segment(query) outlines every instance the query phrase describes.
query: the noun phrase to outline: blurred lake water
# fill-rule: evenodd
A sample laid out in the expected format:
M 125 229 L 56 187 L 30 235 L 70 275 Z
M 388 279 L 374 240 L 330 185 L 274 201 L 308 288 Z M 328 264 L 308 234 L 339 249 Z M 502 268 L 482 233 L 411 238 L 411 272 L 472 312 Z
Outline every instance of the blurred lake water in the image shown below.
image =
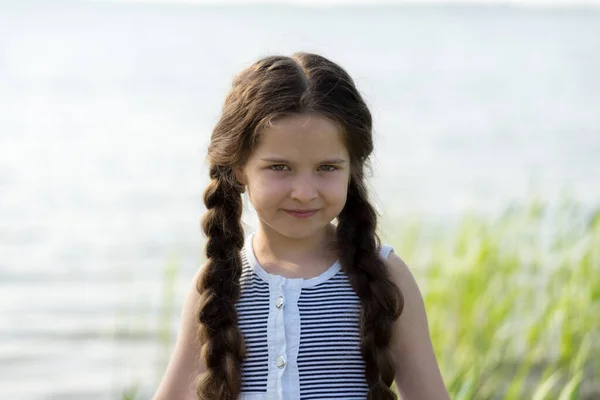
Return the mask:
M 156 333 L 165 299 L 164 276 L 167 266 L 177 266 L 175 310 L 192 275 L 203 259 L 199 223 L 203 211 L 202 192 L 208 180 L 204 160 L 206 144 L 234 73 L 265 54 L 318 51 L 346 67 L 374 112 L 377 151 L 373 161 L 373 189 L 386 222 L 410 216 L 434 223 L 453 220 L 469 210 L 494 216 L 509 204 L 535 195 L 558 202 L 564 192 L 591 210 L 600 203 L 600 11 L 527 9 L 493 6 L 392 6 L 322 9 L 257 6 L 216 6 L 67 3 L 26 3 L 18 5 L 0 4 L 0 398 L 25 400 L 42 399 L 115 399 L 124 387 L 140 384 L 142 393 L 151 393 L 162 373 L 164 350 L 157 345 Z

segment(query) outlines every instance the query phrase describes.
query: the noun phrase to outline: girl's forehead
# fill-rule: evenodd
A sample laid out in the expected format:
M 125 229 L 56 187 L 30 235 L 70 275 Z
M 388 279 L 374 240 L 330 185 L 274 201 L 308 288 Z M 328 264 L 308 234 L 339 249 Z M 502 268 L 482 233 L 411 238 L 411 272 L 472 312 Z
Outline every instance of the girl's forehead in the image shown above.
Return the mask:
M 274 153 L 283 156 L 311 156 L 333 155 L 340 157 L 347 153 L 342 131 L 337 123 L 325 117 L 314 114 L 300 114 L 279 119 L 273 122 L 261 133 L 259 144 L 255 150 L 256 154 Z

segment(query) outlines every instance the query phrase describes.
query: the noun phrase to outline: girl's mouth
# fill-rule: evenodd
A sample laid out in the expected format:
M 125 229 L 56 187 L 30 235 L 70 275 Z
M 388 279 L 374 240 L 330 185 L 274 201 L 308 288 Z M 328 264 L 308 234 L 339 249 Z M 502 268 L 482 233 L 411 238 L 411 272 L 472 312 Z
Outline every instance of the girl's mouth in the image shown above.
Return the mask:
M 283 210 L 287 213 L 292 216 L 296 218 L 303 219 L 308 218 L 314 215 L 318 210 Z

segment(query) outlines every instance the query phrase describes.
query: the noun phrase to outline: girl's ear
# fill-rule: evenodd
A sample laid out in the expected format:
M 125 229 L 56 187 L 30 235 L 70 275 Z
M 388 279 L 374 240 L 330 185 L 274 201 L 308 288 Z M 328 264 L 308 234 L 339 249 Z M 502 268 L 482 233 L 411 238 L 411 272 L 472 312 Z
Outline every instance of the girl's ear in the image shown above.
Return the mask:
M 236 180 L 243 186 L 247 185 L 246 184 L 246 182 L 244 172 L 242 167 L 237 166 L 233 168 Z

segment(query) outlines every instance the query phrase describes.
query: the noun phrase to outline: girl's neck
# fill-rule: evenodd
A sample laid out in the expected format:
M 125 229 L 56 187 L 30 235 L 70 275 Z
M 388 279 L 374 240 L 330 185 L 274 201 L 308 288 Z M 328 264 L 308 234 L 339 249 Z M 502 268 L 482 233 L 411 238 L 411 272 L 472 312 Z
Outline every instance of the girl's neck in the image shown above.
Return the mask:
M 266 227 L 260 227 L 254 236 L 252 245 L 256 257 L 263 268 L 269 273 L 280 275 L 290 278 L 303 278 L 308 279 L 319 275 L 335 262 L 337 254 L 333 245 L 335 241 L 335 228 L 332 224 L 310 237 L 298 239 L 286 237 Z

